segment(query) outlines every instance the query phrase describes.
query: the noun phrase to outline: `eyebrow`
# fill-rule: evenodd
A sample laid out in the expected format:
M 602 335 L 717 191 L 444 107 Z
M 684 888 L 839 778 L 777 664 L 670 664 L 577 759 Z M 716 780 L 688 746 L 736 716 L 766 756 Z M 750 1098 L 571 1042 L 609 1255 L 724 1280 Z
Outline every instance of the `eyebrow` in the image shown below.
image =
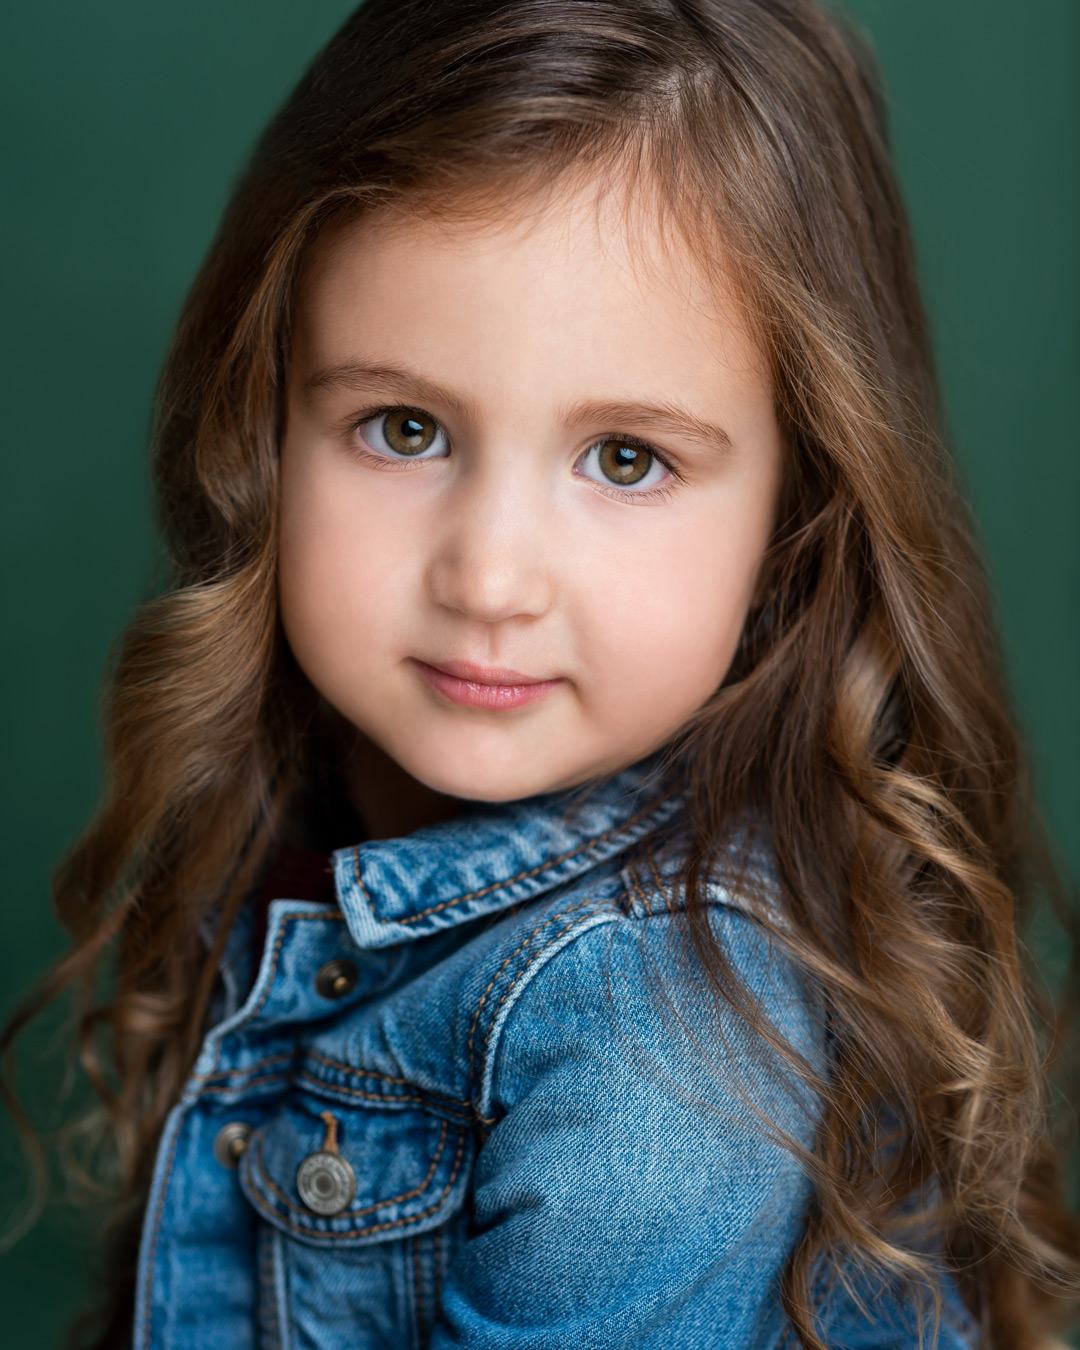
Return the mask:
M 382 364 L 356 363 L 346 363 L 319 369 L 309 377 L 304 386 L 309 391 L 341 389 L 351 389 L 362 393 L 372 385 L 399 395 L 410 402 L 414 401 L 438 403 L 466 419 L 475 411 L 470 401 L 461 398 L 445 387 L 417 373 Z
M 563 422 L 568 425 L 579 423 L 607 424 L 614 431 L 623 423 L 654 428 L 659 434 L 675 434 L 721 452 L 729 452 L 732 447 L 732 439 L 722 427 L 703 419 L 674 403 L 643 403 L 630 400 L 580 401 L 563 409 Z M 449 409 L 464 420 L 474 416 L 474 405 L 439 383 L 417 373 L 384 364 L 349 362 L 323 368 L 310 375 L 304 387 L 312 391 L 327 389 L 351 389 L 362 392 L 375 385 L 409 402 L 434 403 Z
M 722 427 L 707 421 L 672 403 L 651 404 L 632 401 L 601 401 L 574 404 L 566 413 L 566 422 L 583 422 L 606 424 L 613 429 L 618 429 L 620 424 L 635 424 L 654 428 L 660 434 L 675 434 L 721 452 L 732 450 L 732 439 Z

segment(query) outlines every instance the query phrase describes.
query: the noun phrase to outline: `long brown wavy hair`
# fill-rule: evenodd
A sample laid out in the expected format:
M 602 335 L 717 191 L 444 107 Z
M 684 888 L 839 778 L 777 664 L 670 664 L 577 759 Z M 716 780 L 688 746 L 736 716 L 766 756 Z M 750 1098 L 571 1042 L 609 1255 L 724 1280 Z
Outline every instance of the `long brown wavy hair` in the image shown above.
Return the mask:
M 722 993 L 771 1035 L 710 935 L 701 888 L 732 814 L 752 808 L 768 820 L 786 908 L 775 935 L 815 983 L 828 1011 L 831 1059 L 811 1166 L 816 1201 L 785 1276 L 783 1305 L 806 1350 L 822 1350 L 811 1291 L 823 1262 L 854 1253 L 884 1272 L 919 1277 L 929 1266 L 904 1234 L 933 1232 L 992 1348 L 1028 1350 L 1067 1320 L 1080 1277 L 1080 1237 L 1058 1183 L 1044 1088 L 1051 1029 L 1036 1005 L 1017 935 L 1022 913 L 1040 887 L 1022 759 L 1006 701 L 981 570 L 942 446 L 936 390 L 905 216 L 893 177 L 873 63 L 844 24 L 811 0 L 367 0 L 321 53 L 259 143 L 186 304 L 159 388 L 156 481 L 175 582 L 135 618 L 115 663 L 107 712 L 108 786 L 103 808 L 57 872 L 54 900 L 73 944 L 8 1030 L 6 1041 L 56 993 L 76 991 L 82 1061 L 98 1096 L 122 1223 L 113 1277 L 114 1309 L 92 1344 L 121 1345 L 130 1311 L 130 1258 L 157 1140 L 201 1040 L 224 938 L 310 769 L 315 694 L 294 666 L 278 624 L 276 590 L 277 451 L 296 279 L 309 247 L 332 222 L 378 209 L 491 210 L 572 168 L 630 163 L 656 187 L 670 225 L 693 240 L 705 267 L 722 255 L 772 366 L 778 409 L 793 448 L 765 586 L 724 685 L 679 738 L 675 760 L 688 795 L 687 931 Z M 211 911 L 220 917 L 210 951 L 199 932 Z

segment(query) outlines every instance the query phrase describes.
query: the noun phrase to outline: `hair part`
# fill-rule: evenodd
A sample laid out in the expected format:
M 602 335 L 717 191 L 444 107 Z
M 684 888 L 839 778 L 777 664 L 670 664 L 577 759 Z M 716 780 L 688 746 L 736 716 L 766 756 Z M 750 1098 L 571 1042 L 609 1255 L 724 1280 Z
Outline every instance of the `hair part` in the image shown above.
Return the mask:
M 316 696 L 291 659 L 276 616 L 277 451 L 298 279 L 313 244 L 337 223 L 365 216 L 467 213 L 477 220 L 522 208 L 572 170 L 600 179 L 630 165 L 707 271 L 721 267 L 742 300 L 769 364 L 792 453 L 763 588 L 728 679 L 671 746 L 687 795 L 686 938 L 715 985 L 767 1039 L 774 1034 L 711 937 L 702 891 L 733 816 L 751 809 L 768 821 L 787 914 L 774 933 L 824 999 L 833 1055 L 813 1154 L 816 1205 L 785 1276 L 783 1305 L 806 1350 L 822 1350 L 812 1291 L 822 1268 L 851 1256 L 932 1287 L 935 1263 L 911 1240 L 920 1226 L 935 1234 L 991 1346 L 1015 1350 L 1042 1345 L 1078 1291 L 1080 1236 L 1061 1194 L 1044 1101 L 1045 1047 L 1017 940 L 1017 915 L 1036 891 L 1026 778 L 1003 686 L 982 574 L 942 445 L 938 400 L 905 216 L 889 161 L 880 94 L 865 50 L 837 18 L 810 0 L 390 0 L 367 0 L 322 52 L 260 141 L 185 307 L 159 388 L 155 459 L 162 522 L 174 562 L 175 585 L 136 617 L 116 661 L 107 718 L 110 774 L 104 808 L 56 875 L 56 906 L 74 944 L 7 1036 L 63 986 L 77 990 L 84 1064 L 101 1097 L 128 1209 L 137 1218 L 161 1128 L 197 1051 L 222 941 L 311 762 Z M 94 1344 L 105 1347 L 130 1311 L 124 1272 L 115 1272 L 115 1309 Z M 102 1003 L 95 982 L 109 952 L 117 978 Z M 218 941 L 207 953 L 199 926 L 216 913 Z

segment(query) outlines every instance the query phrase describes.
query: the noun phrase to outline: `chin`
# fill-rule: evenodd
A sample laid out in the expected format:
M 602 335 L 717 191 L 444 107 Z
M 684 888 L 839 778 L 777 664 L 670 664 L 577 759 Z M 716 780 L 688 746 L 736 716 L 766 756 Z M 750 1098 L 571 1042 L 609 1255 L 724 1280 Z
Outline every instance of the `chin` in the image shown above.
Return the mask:
M 441 765 L 425 772 L 410 769 L 414 777 L 436 792 L 468 801 L 499 803 L 515 801 L 552 790 L 557 785 L 534 775 L 525 775 L 514 769 L 470 769 L 459 766 L 449 767 Z
M 532 748 L 502 744 L 493 745 L 458 744 L 451 746 L 436 745 L 414 746 L 390 751 L 400 765 L 417 780 L 434 791 L 465 800 L 494 803 L 508 802 L 555 790 L 576 781 L 570 766 L 540 758 Z

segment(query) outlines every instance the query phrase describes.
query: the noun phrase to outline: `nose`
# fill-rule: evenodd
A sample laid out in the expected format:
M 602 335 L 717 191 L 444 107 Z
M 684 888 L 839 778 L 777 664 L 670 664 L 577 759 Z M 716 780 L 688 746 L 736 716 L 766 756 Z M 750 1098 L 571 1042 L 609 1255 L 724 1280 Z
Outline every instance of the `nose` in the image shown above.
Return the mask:
M 459 484 L 456 492 L 445 502 L 446 514 L 433 547 L 428 572 L 428 589 L 435 603 L 474 621 L 493 624 L 516 618 L 540 617 L 550 607 L 553 591 L 547 546 L 551 535 L 544 527 L 540 484 L 510 481 L 479 472 Z

